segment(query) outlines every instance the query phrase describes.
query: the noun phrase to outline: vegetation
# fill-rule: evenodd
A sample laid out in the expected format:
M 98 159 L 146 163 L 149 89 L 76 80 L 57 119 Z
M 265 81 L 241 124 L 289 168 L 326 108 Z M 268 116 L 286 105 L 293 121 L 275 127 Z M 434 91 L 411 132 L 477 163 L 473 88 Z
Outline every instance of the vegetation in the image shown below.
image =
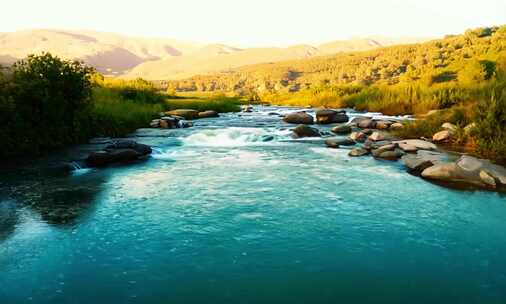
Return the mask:
M 123 136 L 138 128 L 145 127 L 161 112 L 171 109 L 184 107 L 200 110 L 215 110 L 219 112 L 239 111 L 240 99 L 218 96 L 207 98 L 178 98 L 161 93 L 152 83 L 141 79 L 128 81 L 104 77 L 82 63 L 62 60 L 47 53 L 39 56 L 30 56 L 25 60 L 17 62 L 12 69 L 12 74 L 7 77 L 0 73 L 0 118 L 4 125 L 0 132 L 0 141 L 2 145 L 0 152 L 1 158 L 26 155 L 35 155 L 71 144 L 83 142 L 92 137 L 101 136 Z
M 506 26 L 468 30 L 465 34 L 419 44 L 389 47 L 365 52 L 351 53 L 293 61 L 255 65 L 213 75 L 196 76 L 186 80 L 168 82 L 168 90 L 183 92 L 224 92 L 278 105 L 317 106 L 340 108 L 353 108 L 357 110 L 380 112 L 391 115 L 414 114 L 424 118 L 411 123 L 398 134 L 404 137 L 430 137 L 440 129 L 443 122 L 451 122 L 458 126 L 451 145 L 458 145 L 481 156 L 487 157 L 506 164 L 506 92 Z M 430 110 L 439 110 L 436 115 L 424 116 Z M 465 127 L 474 122 L 475 128 Z
M 291 61 L 253 65 L 217 74 L 196 76 L 185 80 L 166 82 L 169 90 L 179 91 L 230 92 L 240 96 L 249 96 L 271 102 L 291 104 L 299 103 L 321 105 L 328 103 L 339 103 L 356 94 L 358 89 L 363 88 L 361 97 L 372 97 L 372 101 L 386 103 L 406 104 L 406 108 L 410 109 L 409 104 L 416 104 L 420 102 L 432 103 L 430 107 L 447 107 L 456 102 L 465 101 L 473 96 L 467 95 L 467 91 L 473 91 L 494 78 L 498 69 L 503 68 L 506 60 L 506 26 L 469 30 L 463 35 L 453 36 L 420 44 L 395 46 L 364 52 L 342 54 Z M 431 102 L 432 98 L 439 99 L 439 102 Z M 451 104 L 444 103 L 447 98 Z
M 17 62 L 9 79 L 3 79 L 0 86 L 0 117 L 4 127 L 0 131 L 0 140 L 2 144 L 1 155 L 5 156 L 32 153 L 36 154 L 42 151 L 82 140 L 85 135 L 81 131 L 91 101 L 92 87 L 90 77 L 91 69 L 78 62 L 63 61 L 46 53 L 40 56 L 30 56 L 25 60 Z

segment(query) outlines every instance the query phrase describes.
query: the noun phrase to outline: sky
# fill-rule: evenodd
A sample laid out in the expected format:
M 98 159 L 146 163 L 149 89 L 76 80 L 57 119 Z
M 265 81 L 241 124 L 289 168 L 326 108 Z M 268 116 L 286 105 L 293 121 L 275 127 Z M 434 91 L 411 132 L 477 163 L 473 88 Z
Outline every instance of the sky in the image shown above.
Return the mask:
M 38 28 L 105 31 L 137 36 L 160 37 L 205 43 L 224 43 L 240 46 L 284 46 L 302 43 L 316 44 L 322 42 L 355 37 L 376 36 L 397 37 L 401 36 L 432 37 L 440 37 L 446 34 L 457 34 L 474 27 L 506 24 L 506 0 L 300 0 L 116 0 L 2 0 L 3 13 L 0 19 L 0 32 L 9 32 L 18 30 Z

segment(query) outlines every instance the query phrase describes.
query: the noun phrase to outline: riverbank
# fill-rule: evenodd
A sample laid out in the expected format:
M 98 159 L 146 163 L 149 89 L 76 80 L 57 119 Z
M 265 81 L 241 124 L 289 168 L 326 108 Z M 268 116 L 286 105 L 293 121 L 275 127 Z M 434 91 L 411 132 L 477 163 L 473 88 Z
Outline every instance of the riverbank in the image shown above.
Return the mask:
M 103 77 L 82 63 L 63 60 L 48 54 L 44 54 L 37 56 L 32 56 L 15 64 L 8 76 L 0 75 L 0 118 L 4 125 L 0 132 L 0 142 L 2 146 L 0 157 L 1 161 L 9 161 L 14 158 L 35 157 L 72 145 L 86 142 L 92 137 L 122 137 L 146 125 L 161 112 L 184 106 L 223 112 L 239 111 L 240 99 L 216 95 L 208 98 L 182 98 L 168 95 L 160 91 L 150 82 L 140 79 L 128 81 Z

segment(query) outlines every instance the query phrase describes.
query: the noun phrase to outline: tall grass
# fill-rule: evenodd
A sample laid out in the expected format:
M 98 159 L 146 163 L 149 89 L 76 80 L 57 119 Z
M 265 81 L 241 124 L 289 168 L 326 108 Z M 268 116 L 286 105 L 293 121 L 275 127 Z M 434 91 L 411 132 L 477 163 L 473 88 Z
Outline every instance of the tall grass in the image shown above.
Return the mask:
M 152 100 L 143 98 L 126 98 L 122 95 L 120 90 L 100 87 L 96 87 L 93 91 L 93 101 L 91 106 L 89 119 L 90 121 L 90 127 L 93 131 L 93 136 L 123 136 L 136 129 L 147 126 L 152 119 L 165 109 L 165 105 L 161 102 L 156 103 Z
M 470 101 L 484 89 L 479 86 L 463 87 L 456 84 L 446 83 L 444 84 L 437 84 L 430 87 L 417 84 L 378 85 L 368 86 L 354 85 L 324 86 L 308 89 L 304 89 L 295 93 L 264 94 L 261 99 L 271 103 L 286 105 L 302 106 L 306 105 L 336 108 L 354 108 L 361 111 L 383 112 L 388 115 L 421 114 L 431 110 L 449 108 L 455 105 Z
M 221 113 L 232 112 L 236 112 L 240 111 L 240 105 L 244 102 L 240 99 L 235 97 L 215 96 L 209 96 L 211 97 L 199 98 L 195 98 L 189 97 L 178 99 L 168 98 L 165 103 L 167 109 L 171 110 L 184 108 L 187 109 L 193 109 L 199 111 L 213 110 Z

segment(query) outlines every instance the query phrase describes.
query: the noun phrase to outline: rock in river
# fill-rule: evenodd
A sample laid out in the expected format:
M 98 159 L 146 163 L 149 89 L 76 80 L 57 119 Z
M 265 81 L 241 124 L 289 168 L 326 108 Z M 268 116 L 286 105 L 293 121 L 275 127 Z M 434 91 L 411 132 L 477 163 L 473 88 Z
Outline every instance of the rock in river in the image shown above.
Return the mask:
M 350 134 L 350 139 L 357 142 L 362 142 L 366 141 L 367 137 L 368 136 L 364 133 L 360 132 L 354 132 Z
M 313 128 L 303 124 L 302 124 L 300 125 L 299 125 L 293 130 L 295 137 L 299 138 L 310 137 L 321 137 L 321 135 L 317 129 Z
M 198 118 L 212 118 L 219 117 L 219 115 L 216 111 L 210 110 L 206 111 L 200 112 L 198 114 Z
M 295 124 L 311 124 L 315 123 L 313 117 L 305 112 L 294 112 L 296 113 L 291 113 L 286 115 L 283 119 L 285 122 Z
M 174 110 L 166 112 L 165 114 L 171 116 L 180 116 L 187 120 L 191 120 L 199 118 L 199 112 L 195 110 L 189 109 L 176 109 L 178 110 Z
M 338 148 L 341 146 L 351 146 L 356 144 L 356 142 L 350 139 L 344 138 L 346 139 L 327 139 L 325 142 L 326 146 L 330 148 Z
M 368 139 L 374 141 L 382 141 L 386 139 L 384 135 L 378 132 L 375 132 L 371 135 L 370 135 Z
M 116 140 L 111 144 L 107 146 L 104 150 L 93 152 L 88 155 L 86 162 L 90 167 L 97 167 L 104 166 L 115 163 L 125 163 L 141 159 L 152 153 L 152 148 L 144 144 L 140 144 L 132 140 Z
M 331 132 L 342 135 L 343 134 L 348 134 L 352 132 L 352 130 L 351 126 L 347 125 L 340 125 L 331 129 Z
M 491 189 L 504 188 L 506 185 L 506 168 L 491 163 L 490 161 L 476 158 L 470 156 L 464 155 L 458 161 L 451 163 L 445 163 L 437 164 L 424 170 L 422 173 L 422 177 L 440 182 L 449 183 L 460 185 L 473 185 L 478 187 Z
M 418 139 L 408 139 L 406 140 L 394 141 L 394 143 L 398 144 L 402 150 L 403 149 L 409 147 L 414 147 L 418 150 L 436 150 L 437 146 L 434 144 L 430 142 L 424 140 Z
M 361 148 L 355 148 L 351 150 L 348 155 L 351 157 L 357 157 L 364 156 L 370 153 L 368 150 Z
M 338 112 L 333 110 L 327 109 L 321 109 L 323 110 L 318 110 L 316 113 L 316 120 L 318 124 L 344 123 L 348 122 L 349 118 L 344 111 Z

